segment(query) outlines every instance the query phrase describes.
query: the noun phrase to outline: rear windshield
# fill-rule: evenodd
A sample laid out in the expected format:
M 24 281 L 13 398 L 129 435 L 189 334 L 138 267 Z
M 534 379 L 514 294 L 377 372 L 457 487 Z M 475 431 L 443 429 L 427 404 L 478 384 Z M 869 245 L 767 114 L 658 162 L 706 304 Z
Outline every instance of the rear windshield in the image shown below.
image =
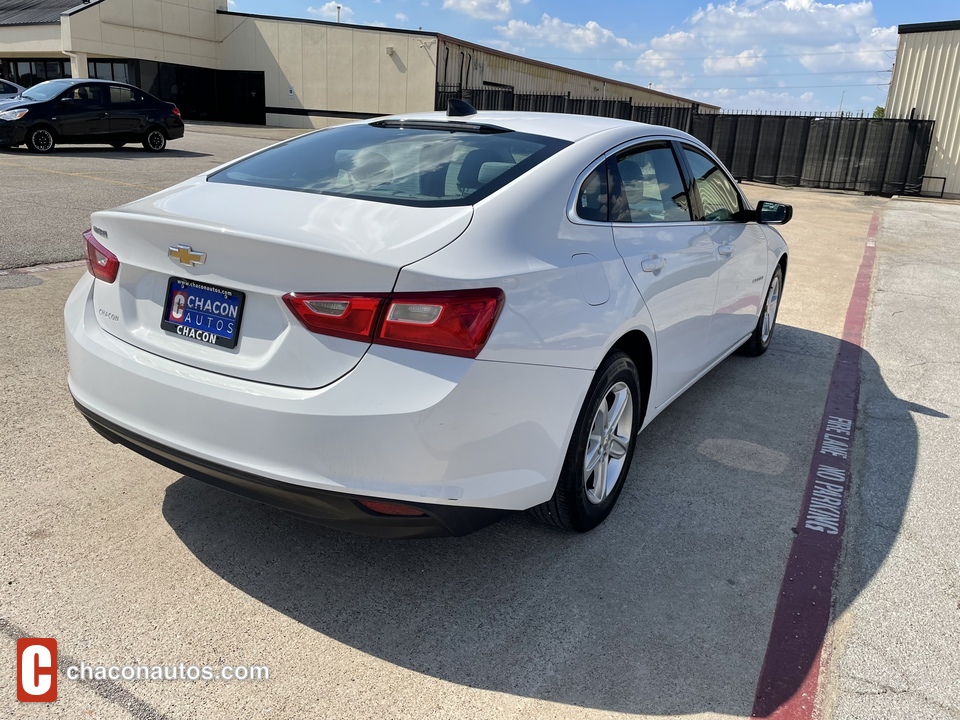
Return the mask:
M 515 179 L 569 143 L 561 140 L 514 132 L 482 132 L 437 128 L 370 124 L 338 127 L 304 136 L 249 157 L 209 176 L 209 182 L 256 186 L 358 198 L 391 203 L 428 207 L 466 205 L 474 203 Z

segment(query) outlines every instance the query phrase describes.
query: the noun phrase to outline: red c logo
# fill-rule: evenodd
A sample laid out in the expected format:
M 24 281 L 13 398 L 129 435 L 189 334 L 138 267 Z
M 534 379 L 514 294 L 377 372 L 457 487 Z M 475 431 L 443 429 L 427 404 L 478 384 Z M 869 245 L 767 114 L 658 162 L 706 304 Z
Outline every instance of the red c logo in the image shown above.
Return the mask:
M 187 296 L 185 292 L 179 291 L 174 294 L 171 304 L 170 316 L 171 320 L 180 321 L 183 317 L 186 304 Z
M 54 702 L 57 697 L 57 644 L 56 639 L 22 638 L 17 640 L 17 699 L 21 702 Z

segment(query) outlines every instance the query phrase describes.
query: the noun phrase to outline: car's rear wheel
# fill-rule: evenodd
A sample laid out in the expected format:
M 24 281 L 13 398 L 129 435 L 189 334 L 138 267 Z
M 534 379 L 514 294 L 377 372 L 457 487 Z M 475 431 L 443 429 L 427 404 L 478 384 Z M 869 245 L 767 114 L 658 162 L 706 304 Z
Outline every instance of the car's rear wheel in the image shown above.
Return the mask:
M 166 137 L 162 130 L 156 127 L 152 127 L 147 130 L 142 139 L 142 144 L 144 148 L 151 152 L 161 152 L 165 149 L 167 142 Z
M 635 365 L 627 354 L 615 350 L 604 361 L 598 370 L 577 420 L 554 495 L 549 501 L 531 509 L 531 514 L 541 521 L 568 530 L 585 532 L 599 525 L 611 512 L 620 494 L 634 453 L 640 421 L 641 398 L 638 373 Z
M 760 356 L 768 349 L 774 332 L 783 286 L 783 277 L 782 268 L 778 265 L 771 280 L 757 324 L 751 336 L 739 349 L 742 354 L 750 356 Z
M 39 153 L 47 153 L 53 150 L 55 146 L 55 138 L 53 132 L 48 128 L 41 126 L 28 131 L 26 139 L 26 144 L 31 151 Z

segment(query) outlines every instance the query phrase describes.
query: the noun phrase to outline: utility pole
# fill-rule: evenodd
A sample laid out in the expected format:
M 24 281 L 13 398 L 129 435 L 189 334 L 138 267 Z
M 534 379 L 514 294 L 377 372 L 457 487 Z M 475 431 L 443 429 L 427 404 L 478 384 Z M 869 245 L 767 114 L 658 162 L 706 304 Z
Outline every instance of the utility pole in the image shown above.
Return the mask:
M 341 20 L 341 10 L 342 6 L 338 4 L 336 7 L 337 13 L 337 23 L 339 24 Z
M 845 90 L 843 90 L 841 96 L 840 105 L 838 113 L 839 116 L 842 117 L 842 112 L 843 102 L 845 94 Z

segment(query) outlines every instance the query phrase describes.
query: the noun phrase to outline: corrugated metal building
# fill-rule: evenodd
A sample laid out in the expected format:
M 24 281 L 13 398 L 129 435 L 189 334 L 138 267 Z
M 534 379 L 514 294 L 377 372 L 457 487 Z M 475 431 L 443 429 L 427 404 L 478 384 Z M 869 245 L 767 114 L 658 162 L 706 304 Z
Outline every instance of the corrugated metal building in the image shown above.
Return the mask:
M 0 76 L 25 86 L 61 76 L 92 77 L 129 82 L 180 106 L 186 118 L 226 120 L 308 128 L 379 115 L 434 110 L 442 85 L 446 91 L 492 90 L 602 100 L 631 100 L 634 105 L 658 105 L 715 111 L 719 108 L 614 80 L 531 60 L 434 33 L 228 12 L 225 0 L 5 0 L 0 0 Z
M 944 22 L 900 25 L 896 61 L 885 111 L 885 117 L 931 119 L 935 121 L 933 140 L 925 172 L 924 193 L 938 193 L 942 183 L 945 196 L 960 199 L 960 20 Z

